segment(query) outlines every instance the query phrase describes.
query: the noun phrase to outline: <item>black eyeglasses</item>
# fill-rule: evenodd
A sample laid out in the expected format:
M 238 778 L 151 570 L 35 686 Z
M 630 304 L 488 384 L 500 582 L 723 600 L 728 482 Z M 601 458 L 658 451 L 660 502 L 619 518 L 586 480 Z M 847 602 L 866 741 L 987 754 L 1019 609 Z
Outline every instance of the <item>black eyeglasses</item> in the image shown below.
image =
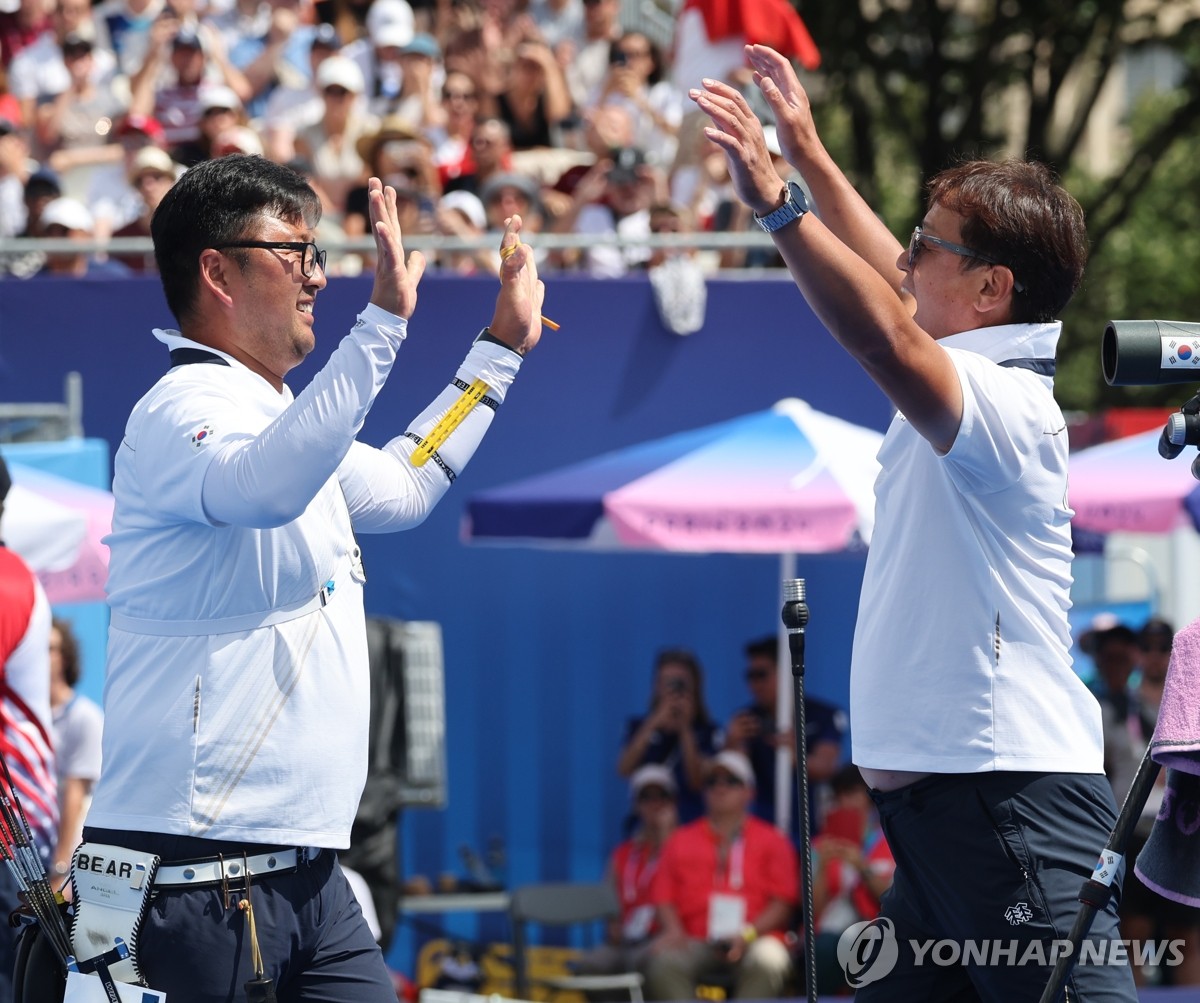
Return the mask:
M 286 250 L 301 252 L 301 273 L 304 278 L 310 278 L 318 266 L 324 273 L 328 251 L 319 249 L 314 242 L 260 241 L 239 241 L 214 245 L 213 250 L 240 249 L 253 249 Z
M 965 258 L 972 258 L 1003 267 L 1009 267 L 1002 262 L 971 248 L 924 233 L 922 227 L 918 225 L 913 230 L 908 248 L 908 269 L 912 271 L 923 245 L 935 247 Z M 1014 275 L 1013 289 L 1019 293 L 1024 291 L 1025 287 Z
M 768 670 L 758 669 L 754 669 L 745 671 L 745 679 L 749 682 L 757 682 L 767 679 L 770 674 Z
M 721 786 L 740 787 L 744 786 L 743 782 L 739 779 L 731 775 L 722 773 L 717 773 L 706 779 L 705 784 L 706 788 L 711 788 Z
M 659 788 L 645 788 L 637 794 L 637 802 L 666 801 L 671 799 L 671 795 L 666 790 Z
M 1149 653 L 1168 654 L 1172 652 L 1172 643 L 1171 641 L 1156 643 L 1147 643 L 1143 642 L 1140 646 L 1142 651 Z

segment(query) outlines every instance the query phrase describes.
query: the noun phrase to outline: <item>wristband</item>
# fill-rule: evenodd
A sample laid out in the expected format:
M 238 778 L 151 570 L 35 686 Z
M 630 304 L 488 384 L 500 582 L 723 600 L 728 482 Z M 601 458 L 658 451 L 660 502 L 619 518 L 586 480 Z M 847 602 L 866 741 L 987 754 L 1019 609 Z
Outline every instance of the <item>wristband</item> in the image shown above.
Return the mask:
M 747 945 L 753 942 L 758 936 L 758 931 L 754 925 L 748 923 L 743 928 L 741 932 L 741 936 L 743 940 Z

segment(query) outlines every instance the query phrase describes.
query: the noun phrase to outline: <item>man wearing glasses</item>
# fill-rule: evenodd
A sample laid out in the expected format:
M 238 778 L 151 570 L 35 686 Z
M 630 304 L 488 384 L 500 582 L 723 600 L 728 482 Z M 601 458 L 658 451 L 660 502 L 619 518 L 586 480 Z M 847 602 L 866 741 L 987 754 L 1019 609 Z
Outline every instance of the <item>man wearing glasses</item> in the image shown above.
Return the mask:
M 501 285 L 491 323 L 475 341 L 452 382 L 408 427 L 380 450 L 355 440 L 406 336 L 426 261 L 418 251 L 404 258 L 394 190 L 371 178 L 368 204 L 378 260 L 371 299 L 324 367 L 295 397 L 283 379 L 315 347 L 314 303 L 326 285 L 325 253 L 312 242 L 321 202 L 301 176 L 264 158 L 233 155 L 193 167 L 165 196 L 152 221 L 156 259 L 168 303 L 181 329 L 154 331 L 170 352 L 169 370 L 135 407 L 116 457 L 109 590 L 111 608 L 103 772 L 85 825 L 91 861 L 148 853 L 162 858 L 136 948 L 136 967 L 122 963 L 113 973 L 193 1003 L 241 1000 L 246 982 L 272 979 L 278 999 L 395 1003 L 392 981 L 332 851 L 346 847 L 366 772 L 369 678 L 363 599 L 364 570 L 355 534 L 402 530 L 420 523 L 473 455 L 527 353 L 539 341 L 543 288 L 515 217 L 503 233 Z M 82 891 L 95 873 L 81 874 L 82 850 L 74 866 Z
M 1070 666 L 1068 615 L 1071 568 L 1066 427 L 1051 390 L 1059 315 L 1079 285 L 1088 249 L 1082 210 L 1041 165 L 1021 162 L 961 164 L 933 178 L 923 222 L 903 248 L 838 170 L 816 134 L 807 96 L 787 60 L 769 48 L 750 45 L 745 52 L 773 114 L 785 158 L 802 174 L 821 212 L 818 219 L 798 184 L 785 185 L 771 163 L 761 126 L 738 91 L 710 79 L 690 94 L 713 123 L 707 134 L 725 151 L 734 185 L 780 252 L 814 313 L 898 409 L 880 451 L 875 522 L 859 607 L 851 671 L 852 756 L 869 784 L 898 867 L 872 936 L 894 938 L 900 953 L 891 971 L 863 971 L 857 998 L 902 1003 L 935 999 L 1038 1000 L 1052 973 L 1054 940 L 1066 937 L 1079 908 L 1077 895 L 1116 819 L 1115 804 L 1104 776 L 1100 708 Z M 1131 973 L 1118 954 L 1115 964 L 1076 966 L 1070 986 L 1072 1000 L 1135 1000 Z M 967 965 L 918 964 L 910 943 L 931 937 L 990 944 L 987 963 Z M 1118 937 L 1115 901 L 1093 922 L 1092 938 L 1106 942 Z
M 647 999 L 656 1000 L 685 1000 L 695 998 L 697 985 L 716 978 L 732 987 L 732 997 L 744 1000 L 783 997 L 792 969 L 790 953 L 784 941 L 797 899 L 797 857 L 789 840 L 773 826 L 754 817 L 749 810 L 754 797 L 755 779 L 749 760 L 740 752 L 724 749 L 709 762 L 705 782 L 705 816 L 678 828 L 665 842 L 649 896 L 656 905 L 661 933 L 651 942 L 645 970 Z

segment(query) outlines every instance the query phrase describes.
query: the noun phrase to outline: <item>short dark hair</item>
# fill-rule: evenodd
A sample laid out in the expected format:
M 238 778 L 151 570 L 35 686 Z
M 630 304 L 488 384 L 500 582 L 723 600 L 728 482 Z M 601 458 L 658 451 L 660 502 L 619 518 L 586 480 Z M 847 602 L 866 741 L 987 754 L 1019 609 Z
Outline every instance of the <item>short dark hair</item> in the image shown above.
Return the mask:
M 778 649 L 779 641 L 776 636 L 769 635 L 748 642 L 744 648 L 744 653 L 747 659 L 758 658 L 767 658 L 777 663 L 778 659 Z
M 194 308 L 198 289 L 200 252 L 217 244 L 252 238 L 255 222 L 266 215 L 315 228 L 321 217 L 321 201 L 306 179 L 292 169 L 256 155 L 233 154 L 191 167 L 169 190 L 154 213 L 151 224 L 156 261 L 169 308 L 181 324 Z M 240 267 L 245 267 L 245 252 L 232 252 Z
M 1083 211 L 1076 199 L 1058 184 L 1051 170 L 1042 163 L 1012 159 L 1001 162 L 971 161 L 952 167 L 935 176 L 929 184 L 929 201 L 961 215 L 963 243 L 1010 268 L 1025 290 L 1012 296 L 1012 323 L 1046 322 L 1055 320 L 1079 287 L 1088 255 L 1088 244 Z M 979 267 L 987 263 L 977 259 L 964 259 L 964 268 Z
M 61 650 L 62 668 L 64 680 L 69 687 L 74 688 L 78 683 L 81 677 L 81 665 L 78 642 L 70 622 L 59 618 L 52 618 L 52 627 L 58 631 L 61 639 Z

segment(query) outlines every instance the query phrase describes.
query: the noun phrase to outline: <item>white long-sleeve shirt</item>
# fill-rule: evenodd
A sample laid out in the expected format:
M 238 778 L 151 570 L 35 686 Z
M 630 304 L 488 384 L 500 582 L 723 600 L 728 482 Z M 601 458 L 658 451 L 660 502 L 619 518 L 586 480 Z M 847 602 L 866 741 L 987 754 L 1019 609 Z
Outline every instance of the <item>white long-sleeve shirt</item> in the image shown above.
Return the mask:
M 354 441 L 406 334 L 404 320 L 370 306 L 324 367 L 295 399 L 226 355 L 227 364 L 186 364 L 171 369 L 134 408 L 116 459 L 109 581 L 110 627 L 102 773 L 87 820 L 87 825 L 263 843 L 345 847 L 366 774 L 369 686 L 362 592 L 364 577 L 353 531 L 386 532 L 415 526 L 428 514 L 476 449 L 495 411 L 479 403 L 437 452 L 441 461 L 413 467 L 409 454 L 454 402 L 462 391 L 453 383 L 400 435 L 380 450 Z M 481 378 L 498 405 L 519 368 L 520 356 L 499 345 L 477 341 L 456 376 L 462 385 Z M 154 332 L 171 348 L 208 349 L 171 332 Z

